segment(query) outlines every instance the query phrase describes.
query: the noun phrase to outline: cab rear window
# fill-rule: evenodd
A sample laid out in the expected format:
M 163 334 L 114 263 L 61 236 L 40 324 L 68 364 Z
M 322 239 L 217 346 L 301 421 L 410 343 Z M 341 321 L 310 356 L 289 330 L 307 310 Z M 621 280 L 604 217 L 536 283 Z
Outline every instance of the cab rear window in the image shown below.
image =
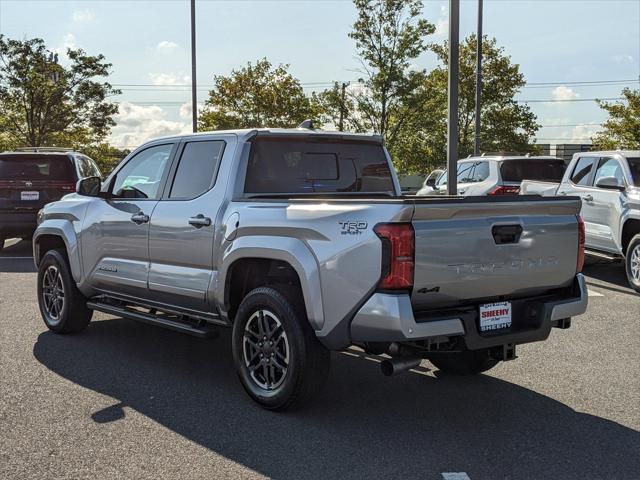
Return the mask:
M 350 141 L 303 140 L 283 138 L 257 138 L 252 145 L 245 182 L 245 194 L 291 194 L 353 192 L 370 193 L 386 193 L 393 194 L 394 190 L 391 172 L 382 146 L 378 144 Z
M 72 161 L 65 155 L 8 154 L 0 155 L 0 180 L 42 180 L 46 181 L 57 180 L 73 181 L 75 179 Z
M 523 180 L 532 180 L 558 183 L 562 180 L 566 167 L 564 161 L 560 159 L 556 160 L 552 159 L 547 160 L 529 159 L 508 160 L 503 162 L 500 168 L 501 177 L 504 182 L 520 182 Z
M 633 183 L 636 187 L 640 187 L 640 157 L 636 157 L 632 158 L 627 158 L 632 177 Z

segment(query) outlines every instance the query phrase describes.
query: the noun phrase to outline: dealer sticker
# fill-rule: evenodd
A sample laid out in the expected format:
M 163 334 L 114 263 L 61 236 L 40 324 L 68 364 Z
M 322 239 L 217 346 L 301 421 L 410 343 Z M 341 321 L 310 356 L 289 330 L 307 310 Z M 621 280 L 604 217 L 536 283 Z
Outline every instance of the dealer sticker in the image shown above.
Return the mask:
M 480 305 L 479 311 L 480 315 L 480 331 L 484 332 L 502 329 L 510 327 L 512 323 L 512 307 L 510 302 L 498 302 L 495 303 Z
M 26 201 L 32 201 L 39 200 L 39 192 L 37 191 L 22 191 L 21 194 L 21 200 Z

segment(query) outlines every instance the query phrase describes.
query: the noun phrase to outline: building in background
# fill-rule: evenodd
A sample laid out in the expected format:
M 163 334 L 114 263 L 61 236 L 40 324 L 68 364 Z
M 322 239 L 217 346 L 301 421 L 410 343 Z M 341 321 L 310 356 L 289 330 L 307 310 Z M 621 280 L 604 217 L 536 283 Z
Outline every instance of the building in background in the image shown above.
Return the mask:
M 542 155 L 547 155 L 562 158 L 568 163 L 572 158 L 575 153 L 584 152 L 592 150 L 592 144 L 554 144 L 556 145 L 548 144 L 537 144 L 542 150 Z

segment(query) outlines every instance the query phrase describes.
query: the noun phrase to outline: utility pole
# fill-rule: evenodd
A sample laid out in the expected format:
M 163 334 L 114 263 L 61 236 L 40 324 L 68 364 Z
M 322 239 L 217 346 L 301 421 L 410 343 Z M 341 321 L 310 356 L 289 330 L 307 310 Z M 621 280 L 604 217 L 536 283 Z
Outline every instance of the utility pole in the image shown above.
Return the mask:
M 478 156 L 481 152 L 481 103 L 482 81 L 482 61 L 483 27 L 483 0 L 478 0 L 477 37 L 477 55 L 476 78 L 475 118 L 475 138 L 474 155 Z
M 341 86 L 341 91 L 340 112 L 338 130 L 340 131 L 344 131 L 344 122 L 345 106 L 346 88 L 349 84 L 349 82 L 343 82 Z
M 448 195 L 457 195 L 457 172 L 458 150 L 458 91 L 459 69 L 459 12 L 460 0 L 449 0 L 449 56 L 448 61 L 449 65 L 448 78 L 448 117 L 447 140 L 447 189 Z
M 195 10 L 195 0 L 191 0 L 191 62 L 192 66 L 191 70 L 192 86 L 192 128 L 194 133 L 197 132 L 197 119 L 198 115 L 197 106 L 197 97 L 196 64 L 196 33 Z

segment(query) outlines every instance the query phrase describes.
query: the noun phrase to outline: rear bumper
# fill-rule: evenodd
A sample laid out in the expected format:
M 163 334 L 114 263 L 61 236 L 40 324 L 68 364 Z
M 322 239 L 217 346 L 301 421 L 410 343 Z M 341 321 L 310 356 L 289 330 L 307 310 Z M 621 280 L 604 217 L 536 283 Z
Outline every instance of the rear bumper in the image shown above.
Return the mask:
M 18 237 L 32 235 L 37 226 L 37 211 L 0 211 L 0 237 L 3 238 Z
M 569 326 L 567 320 L 586 311 L 588 300 L 586 284 L 582 274 L 577 274 L 571 294 L 563 298 L 553 297 L 538 299 L 525 299 L 520 302 L 522 311 L 527 311 L 530 318 L 524 319 L 514 318 L 512 328 L 505 332 L 486 334 L 479 333 L 476 308 L 467 308 L 437 316 L 426 317 L 414 314 L 408 294 L 393 295 L 395 294 L 376 293 L 365 303 L 352 320 L 350 330 L 352 343 L 377 342 L 407 342 L 432 339 L 439 337 L 463 337 L 468 349 L 477 349 L 507 344 L 519 344 L 545 340 L 554 326 Z

